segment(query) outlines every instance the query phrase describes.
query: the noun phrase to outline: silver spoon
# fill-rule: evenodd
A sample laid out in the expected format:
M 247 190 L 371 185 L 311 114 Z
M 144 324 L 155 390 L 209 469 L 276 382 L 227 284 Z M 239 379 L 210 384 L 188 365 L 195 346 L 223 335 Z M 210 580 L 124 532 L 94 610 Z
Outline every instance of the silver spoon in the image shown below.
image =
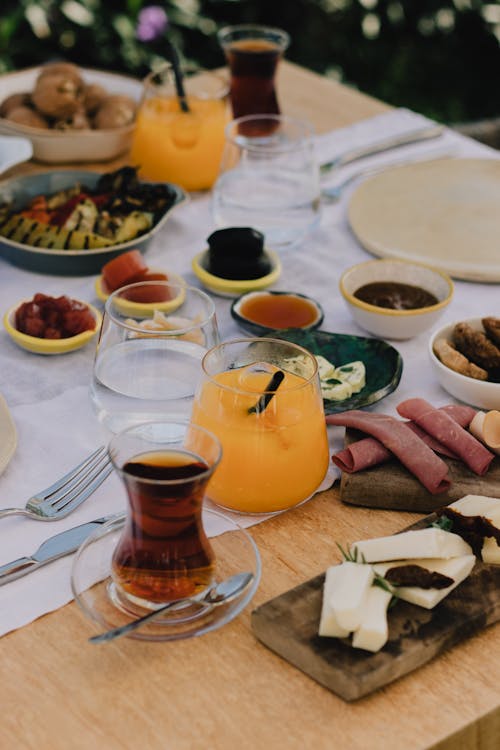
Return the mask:
M 175 606 L 186 603 L 201 604 L 205 603 L 208 605 L 215 606 L 227 603 L 236 597 L 247 587 L 254 577 L 252 573 L 247 572 L 236 574 L 220 582 L 216 585 L 210 588 L 204 596 L 199 600 L 188 598 L 179 599 L 168 603 L 162 607 L 124 625 L 94 636 L 88 639 L 90 643 L 99 643 L 108 641 L 122 636 L 141 627 L 143 624 L 153 620 L 166 611 Z

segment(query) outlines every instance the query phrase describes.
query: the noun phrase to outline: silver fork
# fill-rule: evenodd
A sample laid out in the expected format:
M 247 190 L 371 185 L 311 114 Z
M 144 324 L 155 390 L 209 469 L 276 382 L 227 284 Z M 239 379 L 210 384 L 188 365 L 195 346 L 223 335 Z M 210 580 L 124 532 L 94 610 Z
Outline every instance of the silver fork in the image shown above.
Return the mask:
M 112 467 L 105 448 L 100 447 L 90 455 L 81 463 L 49 487 L 32 496 L 27 502 L 25 508 L 9 508 L 0 510 L 0 518 L 13 515 L 24 515 L 36 520 L 47 521 L 55 521 L 67 516 L 82 503 L 96 490 L 112 471 Z
M 335 203 L 340 200 L 345 189 L 353 182 L 363 177 L 373 176 L 380 173 L 396 167 L 403 166 L 414 163 L 423 163 L 443 158 L 453 157 L 454 153 L 451 149 L 449 150 L 426 154 L 424 158 L 420 157 L 409 158 L 398 160 L 394 160 L 383 165 L 369 167 L 355 172 L 339 183 L 333 186 L 326 186 L 321 189 L 321 197 L 327 202 Z

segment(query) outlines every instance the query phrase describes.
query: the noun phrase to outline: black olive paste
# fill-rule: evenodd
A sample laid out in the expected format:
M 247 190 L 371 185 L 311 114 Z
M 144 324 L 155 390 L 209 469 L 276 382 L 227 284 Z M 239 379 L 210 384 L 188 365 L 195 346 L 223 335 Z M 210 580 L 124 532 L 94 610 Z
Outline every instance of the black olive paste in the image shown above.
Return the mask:
M 355 291 L 353 296 L 360 300 L 372 305 L 384 308 L 398 310 L 410 310 L 427 307 L 438 304 L 438 299 L 431 293 L 420 287 L 404 283 L 387 281 L 373 282 L 363 285 Z

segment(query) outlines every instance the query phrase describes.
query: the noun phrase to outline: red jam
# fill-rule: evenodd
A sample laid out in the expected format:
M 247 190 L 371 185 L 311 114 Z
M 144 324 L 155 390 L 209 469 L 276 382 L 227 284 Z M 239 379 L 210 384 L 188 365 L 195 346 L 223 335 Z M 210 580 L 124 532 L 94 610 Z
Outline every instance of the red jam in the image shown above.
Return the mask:
M 87 330 L 95 330 L 96 322 L 89 308 L 85 303 L 63 296 L 56 298 L 45 295 L 41 293 L 36 293 L 31 301 L 22 303 L 15 313 L 15 326 L 20 332 L 33 337 L 48 339 L 59 339 L 72 337 Z

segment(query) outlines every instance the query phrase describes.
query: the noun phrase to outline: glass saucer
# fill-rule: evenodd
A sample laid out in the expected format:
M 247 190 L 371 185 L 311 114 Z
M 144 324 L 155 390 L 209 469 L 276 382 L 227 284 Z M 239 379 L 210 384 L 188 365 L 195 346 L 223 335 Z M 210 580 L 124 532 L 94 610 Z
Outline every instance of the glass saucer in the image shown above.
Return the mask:
M 214 584 L 239 572 L 251 572 L 254 576 L 250 584 L 241 594 L 225 604 L 208 606 L 197 603 L 172 609 L 126 636 L 133 639 L 151 641 L 173 641 L 201 635 L 217 629 L 234 619 L 247 605 L 253 597 L 259 583 L 261 572 L 260 554 L 251 536 L 233 520 L 221 513 L 203 508 L 203 525 L 215 555 Z M 111 558 L 123 528 L 125 515 L 112 520 L 100 527 L 80 546 L 73 563 L 71 575 L 71 584 L 74 598 L 84 614 L 102 631 L 121 626 L 151 611 L 143 607 L 129 604 L 125 606 L 110 577 Z

